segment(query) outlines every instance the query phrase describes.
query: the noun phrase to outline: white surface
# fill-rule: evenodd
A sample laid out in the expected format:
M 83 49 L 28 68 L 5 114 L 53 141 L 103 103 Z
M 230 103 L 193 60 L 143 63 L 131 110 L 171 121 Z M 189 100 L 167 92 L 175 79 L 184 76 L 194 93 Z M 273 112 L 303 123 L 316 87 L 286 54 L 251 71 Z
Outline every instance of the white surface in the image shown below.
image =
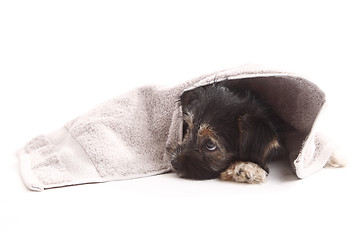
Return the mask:
M 248 1 L 242 2 L 180 1 L 176 4 L 169 1 L 132 1 L 128 4 L 117 1 L 1 1 L 0 6 L 0 77 L 1 81 L 0 170 L 0 239 L 204 239 L 208 238 L 257 239 L 359 239 L 360 196 L 358 170 L 360 166 L 357 152 L 359 147 L 358 106 L 359 59 L 360 53 L 358 27 L 360 21 L 357 2 L 303 1 L 297 4 L 290 1 Z M 327 93 L 330 108 L 328 133 L 336 139 L 348 159 L 348 167 L 341 169 L 326 169 L 304 180 L 296 180 L 287 167 L 277 163 L 270 166 L 271 173 L 266 184 L 248 185 L 223 182 L 218 180 L 204 181 L 182 180 L 171 174 L 135 180 L 52 189 L 40 193 L 28 191 L 21 183 L 14 152 L 37 134 L 50 132 L 99 103 L 137 86 L 148 84 L 175 84 L 206 73 L 239 65 L 246 63 L 261 64 L 302 74 L 319 85 Z

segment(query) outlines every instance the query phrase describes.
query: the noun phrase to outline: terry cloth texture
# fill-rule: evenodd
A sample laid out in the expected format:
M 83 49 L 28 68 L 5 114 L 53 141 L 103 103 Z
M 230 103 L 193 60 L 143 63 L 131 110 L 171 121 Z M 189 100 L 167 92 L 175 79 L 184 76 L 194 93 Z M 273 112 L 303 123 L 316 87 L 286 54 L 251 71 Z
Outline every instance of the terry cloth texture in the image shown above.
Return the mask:
M 163 88 L 152 86 L 135 89 L 121 96 L 112 99 L 96 107 L 91 111 L 67 123 L 61 128 L 52 133 L 39 136 L 33 139 L 17 152 L 21 176 L 28 189 L 40 191 L 49 188 L 87 183 L 102 182 L 135 178 L 159 174 L 171 171 L 170 156 L 165 150 L 167 146 L 172 146 L 181 140 L 182 126 L 182 110 L 177 100 L 184 91 L 190 91 L 198 87 L 222 81 L 231 81 L 234 88 L 247 88 L 252 89 L 262 96 L 269 104 L 278 116 L 292 127 L 285 135 L 285 146 L 289 153 L 289 158 L 295 174 L 301 179 L 320 170 L 326 164 L 332 153 L 332 147 L 329 140 L 317 131 L 325 101 L 325 95 L 317 86 L 299 75 L 272 70 L 254 66 L 242 66 L 240 67 L 201 76 L 173 87 Z

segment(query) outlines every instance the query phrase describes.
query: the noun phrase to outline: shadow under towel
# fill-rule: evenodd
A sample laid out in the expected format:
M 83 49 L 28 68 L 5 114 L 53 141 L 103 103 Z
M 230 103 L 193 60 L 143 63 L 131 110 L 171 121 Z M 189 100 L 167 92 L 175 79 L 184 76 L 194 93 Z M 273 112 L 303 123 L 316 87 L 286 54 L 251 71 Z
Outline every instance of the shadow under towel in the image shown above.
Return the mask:
M 254 66 L 242 66 L 240 67 L 201 76 L 173 87 L 166 88 L 154 87 L 141 87 L 106 102 L 96 107 L 91 111 L 65 124 L 65 126 L 47 135 L 41 135 L 33 139 L 17 152 L 21 176 L 25 185 L 30 189 L 40 191 L 49 188 L 80 184 L 136 178 L 155 175 L 171 171 L 170 157 L 165 150 L 167 146 L 172 146 L 181 139 L 182 117 L 181 107 L 178 102 L 180 95 L 185 91 L 190 91 L 198 87 L 222 81 L 231 81 L 233 88 L 249 88 L 257 92 L 266 100 L 281 119 L 291 126 L 293 130 L 285 134 L 285 145 L 289 153 L 289 158 L 295 174 L 301 179 L 320 170 L 326 164 L 332 153 L 332 147 L 329 141 L 318 131 L 316 126 L 321 123 L 320 119 L 325 100 L 325 95 L 318 87 L 304 78 L 294 74 L 276 71 Z

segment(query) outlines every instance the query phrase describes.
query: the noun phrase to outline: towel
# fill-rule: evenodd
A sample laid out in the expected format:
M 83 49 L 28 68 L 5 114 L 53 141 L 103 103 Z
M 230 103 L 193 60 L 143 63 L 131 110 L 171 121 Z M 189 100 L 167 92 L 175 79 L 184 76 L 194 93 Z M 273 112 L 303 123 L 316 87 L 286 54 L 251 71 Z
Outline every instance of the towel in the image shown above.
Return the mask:
M 284 142 L 293 171 L 300 178 L 306 177 L 322 169 L 329 159 L 333 151 L 332 144 L 325 135 L 318 131 L 326 100 L 325 95 L 317 86 L 300 75 L 279 71 L 257 66 L 241 66 L 239 67 L 200 76 L 172 87 L 146 86 L 135 89 L 127 93 L 109 100 L 97 106 L 92 110 L 68 122 L 61 128 L 51 133 L 40 135 L 31 140 L 17 152 L 20 174 L 24 183 L 29 189 L 39 191 L 50 188 L 89 183 L 93 183 L 136 178 L 150 176 L 165 173 L 171 171 L 170 156 L 166 149 L 181 141 L 182 127 L 182 110 L 178 100 L 182 93 L 205 85 L 223 81 L 231 81 L 233 88 L 248 88 L 254 90 L 264 98 L 279 117 L 292 128 L 284 136 Z

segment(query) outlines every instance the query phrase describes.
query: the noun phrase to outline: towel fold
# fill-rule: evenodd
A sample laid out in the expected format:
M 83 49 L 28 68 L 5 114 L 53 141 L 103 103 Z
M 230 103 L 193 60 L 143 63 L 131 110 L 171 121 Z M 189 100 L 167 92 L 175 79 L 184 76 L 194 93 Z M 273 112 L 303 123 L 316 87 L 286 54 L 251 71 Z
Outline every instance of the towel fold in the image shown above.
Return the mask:
M 304 78 L 295 74 L 276 71 L 255 66 L 240 66 L 240 67 L 201 76 L 173 87 L 164 88 L 155 86 L 141 87 L 108 101 L 67 123 L 60 129 L 52 133 L 39 136 L 33 139 L 17 152 L 21 175 L 24 183 L 29 189 L 39 191 L 49 188 L 87 183 L 102 182 L 150 176 L 171 171 L 170 156 L 165 150 L 167 146 L 171 146 L 181 140 L 182 116 L 181 107 L 178 102 L 179 96 L 185 91 L 190 91 L 197 87 L 221 81 L 231 81 L 234 88 L 249 88 L 259 93 L 269 104 L 280 118 L 291 126 L 292 130 L 286 133 L 285 143 L 294 172 L 300 179 L 312 174 L 319 170 L 326 164 L 332 153 L 331 142 L 318 131 L 316 126 L 321 124 L 321 117 L 325 101 L 325 95 L 317 86 Z

